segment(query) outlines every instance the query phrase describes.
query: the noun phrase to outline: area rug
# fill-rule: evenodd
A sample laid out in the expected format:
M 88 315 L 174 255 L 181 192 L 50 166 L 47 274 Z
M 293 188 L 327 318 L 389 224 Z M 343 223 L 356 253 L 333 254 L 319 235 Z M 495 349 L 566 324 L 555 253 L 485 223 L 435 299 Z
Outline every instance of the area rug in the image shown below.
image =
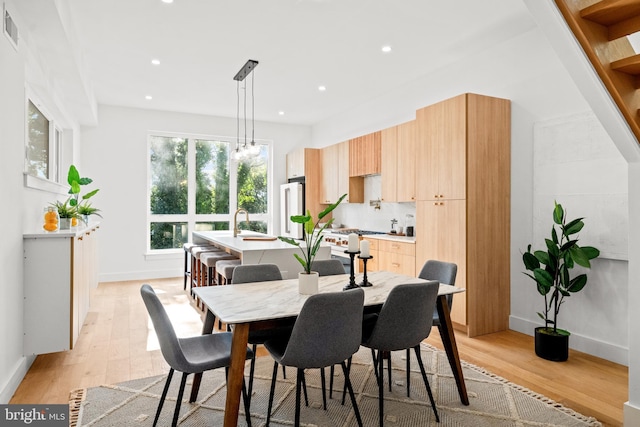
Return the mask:
M 462 362 L 463 370 L 470 401 L 469 407 L 461 404 L 453 376 L 445 353 L 423 343 L 422 356 L 439 413 L 440 423 L 436 422 L 413 351 L 410 378 L 410 399 L 406 391 L 405 352 L 393 352 L 392 357 L 392 391 L 385 385 L 385 426 L 402 427 L 443 426 L 519 426 L 602 426 L 597 420 L 584 416 L 553 401 L 468 363 Z M 166 376 L 157 376 L 75 391 L 71 395 L 71 426 L 151 426 Z M 353 427 L 358 425 L 348 396 L 345 405 L 341 405 L 343 377 L 340 369 L 336 369 L 333 396 L 327 403 L 327 410 L 323 410 L 320 370 L 309 370 L 305 373 L 310 406 L 301 405 L 301 426 Z M 183 402 L 180 415 L 180 426 L 222 426 L 226 393 L 224 369 L 204 373 L 198 403 Z M 351 378 L 364 426 L 378 426 L 378 389 L 372 365 L 370 350 L 362 348 L 353 358 Z M 279 373 L 270 425 L 276 427 L 293 426 L 295 406 L 295 370 L 288 368 L 286 380 Z M 265 426 L 271 374 L 273 367 L 272 358 L 265 356 L 257 359 L 251 410 L 252 426 Z M 165 427 L 171 423 L 180 379 L 175 375 L 158 424 Z M 246 422 L 242 406 L 238 425 L 245 426 Z M 190 389 L 188 385 L 185 394 L 187 400 Z M 388 378 L 385 365 L 385 383 Z

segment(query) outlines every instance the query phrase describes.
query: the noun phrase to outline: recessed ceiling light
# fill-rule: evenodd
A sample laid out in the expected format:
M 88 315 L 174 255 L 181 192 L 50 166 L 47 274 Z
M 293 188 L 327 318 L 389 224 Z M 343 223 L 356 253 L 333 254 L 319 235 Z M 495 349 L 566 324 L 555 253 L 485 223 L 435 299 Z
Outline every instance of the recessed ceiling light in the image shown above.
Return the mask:
M 321 85 L 321 86 L 318 87 L 318 90 L 321 91 L 326 91 L 326 87 Z
M 173 3 L 173 0 L 163 0 L 161 1 L 168 4 Z
M 160 65 L 160 60 L 156 59 L 152 59 L 151 62 L 154 65 Z
M 146 95 L 145 98 L 147 100 L 151 100 L 154 98 L 150 95 Z
M 283 115 L 286 113 L 283 111 L 279 111 L 278 113 L 279 115 Z
M 385 45 L 386 46 L 382 46 L 381 50 L 383 51 L 381 52 L 388 53 L 392 51 L 391 46 Z

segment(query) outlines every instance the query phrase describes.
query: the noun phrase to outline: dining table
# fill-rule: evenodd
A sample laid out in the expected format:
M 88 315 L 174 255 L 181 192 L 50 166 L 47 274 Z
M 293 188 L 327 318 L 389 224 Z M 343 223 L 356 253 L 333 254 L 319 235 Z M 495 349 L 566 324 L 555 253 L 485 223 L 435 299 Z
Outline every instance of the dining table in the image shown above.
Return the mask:
M 298 316 L 308 296 L 298 293 L 298 279 L 287 279 L 274 281 L 246 283 L 239 285 L 212 286 L 195 288 L 194 292 L 204 304 L 206 311 L 202 334 L 212 334 L 216 319 L 232 327 L 232 341 L 225 407 L 224 422 L 225 427 L 237 426 L 241 392 L 244 379 L 244 370 L 249 331 L 274 328 L 285 322 L 289 323 Z M 439 329 L 446 354 L 452 369 L 461 401 L 466 406 L 469 402 L 446 296 L 465 291 L 464 289 L 440 283 L 436 307 L 441 323 Z M 373 286 L 363 288 L 365 293 L 364 307 L 382 306 L 393 288 L 404 284 L 427 282 L 422 279 L 385 271 L 368 272 L 368 280 Z M 344 286 L 350 283 L 350 275 L 319 276 L 319 293 L 342 291 Z M 189 402 L 196 401 L 202 374 L 195 374 Z

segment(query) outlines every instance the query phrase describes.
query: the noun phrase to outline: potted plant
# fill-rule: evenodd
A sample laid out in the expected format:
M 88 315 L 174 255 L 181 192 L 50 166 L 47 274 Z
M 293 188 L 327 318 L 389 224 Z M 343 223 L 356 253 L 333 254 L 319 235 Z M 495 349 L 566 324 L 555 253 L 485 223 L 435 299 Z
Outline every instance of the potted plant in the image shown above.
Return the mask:
M 76 207 L 70 205 L 71 196 L 63 202 L 57 201 L 50 204 L 57 209 L 60 220 L 60 229 L 70 229 L 72 223 L 72 219 L 77 218 L 78 213 Z
M 84 202 L 86 203 L 81 203 L 77 205 L 77 212 L 80 217 L 85 224 L 88 225 L 90 215 L 95 215 L 101 217 L 100 210 L 92 206 L 90 202 Z
M 579 274 L 572 278 L 570 274 L 575 265 L 590 268 L 590 261 L 598 257 L 600 253 L 598 249 L 590 246 L 578 246 L 578 239 L 574 235 L 584 228 L 583 218 L 578 218 L 567 222 L 566 215 L 561 205 L 554 201 L 553 222 L 550 239 L 545 239 L 546 251 L 542 250 L 531 252 L 531 244 L 523 255 L 524 268 L 532 273 L 523 273 L 535 281 L 539 293 L 544 296 L 545 307 L 544 312 L 537 313 L 545 321 L 545 326 L 535 328 L 535 351 L 538 356 L 548 360 L 557 361 L 565 361 L 568 357 L 569 332 L 558 327 L 558 315 L 565 298 L 582 290 L 588 281 L 585 273 Z M 559 234 L 556 228 L 556 224 L 559 228 Z
M 84 216 L 87 215 L 96 214 L 99 210 L 95 208 L 92 208 L 88 200 L 96 194 L 100 189 L 96 189 L 91 191 L 81 196 L 80 197 L 81 187 L 89 184 L 93 182 L 92 178 L 85 177 L 81 177 L 76 167 L 72 164 L 69 168 L 68 175 L 68 184 L 70 185 L 69 194 L 71 194 L 69 201 L 69 205 L 77 208 L 77 216 L 73 218 L 76 222 L 78 217 L 83 218 L 86 225 L 88 222 L 88 216 Z M 85 202 L 84 206 L 81 202 Z M 77 225 L 77 221 L 73 226 Z
M 299 290 L 301 294 L 310 294 L 317 293 L 318 289 L 318 273 L 311 271 L 311 266 L 324 237 L 322 233 L 326 228 L 330 227 L 333 222 L 333 217 L 321 225 L 320 222 L 342 202 L 346 195 L 346 193 L 340 197 L 336 203 L 330 205 L 318 214 L 317 220 L 314 220 L 309 210 L 306 215 L 295 215 L 291 216 L 291 220 L 296 223 L 302 224 L 304 229 L 304 246 L 297 240 L 288 237 L 278 236 L 279 239 L 289 244 L 296 246 L 300 249 L 302 256 L 294 253 L 294 257 L 299 261 L 302 266 L 304 271 L 299 273 Z

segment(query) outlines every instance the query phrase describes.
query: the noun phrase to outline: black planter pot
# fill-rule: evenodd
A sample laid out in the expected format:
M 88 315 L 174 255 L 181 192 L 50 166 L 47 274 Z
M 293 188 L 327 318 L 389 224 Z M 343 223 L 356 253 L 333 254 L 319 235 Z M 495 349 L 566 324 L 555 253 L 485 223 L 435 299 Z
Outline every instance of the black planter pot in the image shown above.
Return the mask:
M 565 334 L 553 334 L 553 328 L 539 327 L 535 329 L 535 352 L 537 356 L 550 361 L 565 361 L 568 359 L 569 347 L 569 333 Z

